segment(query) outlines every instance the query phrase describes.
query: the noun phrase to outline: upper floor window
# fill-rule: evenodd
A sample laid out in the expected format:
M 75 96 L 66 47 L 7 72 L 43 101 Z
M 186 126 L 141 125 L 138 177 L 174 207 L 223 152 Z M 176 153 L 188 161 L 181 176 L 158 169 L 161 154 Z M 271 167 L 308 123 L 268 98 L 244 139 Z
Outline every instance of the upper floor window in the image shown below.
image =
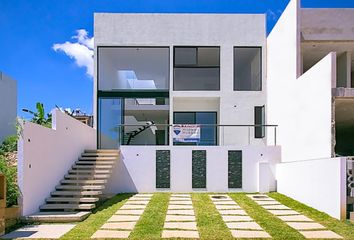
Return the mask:
M 220 90 L 220 47 L 174 47 L 174 90 L 189 91 L 210 91 Z
M 262 78 L 261 55 L 261 47 L 235 47 L 234 50 L 234 90 L 239 91 L 262 91 Z
M 98 90 L 110 91 L 111 90 L 155 90 L 153 89 L 165 90 L 169 89 L 169 47 L 98 47 Z

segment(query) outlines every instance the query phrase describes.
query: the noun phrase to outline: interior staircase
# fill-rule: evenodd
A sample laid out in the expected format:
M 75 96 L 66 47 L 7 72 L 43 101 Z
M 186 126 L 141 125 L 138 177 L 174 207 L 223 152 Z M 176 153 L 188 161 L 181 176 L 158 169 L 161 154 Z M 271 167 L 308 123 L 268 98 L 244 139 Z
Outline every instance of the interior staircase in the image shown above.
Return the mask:
M 153 121 L 150 121 L 146 122 L 146 125 L 143 125 L 139 127 L 139 128 L 129 132 L 125 133 L 124 137 L 123 135 L 123 140 L 125 145 L 130 145 L 136 136 L 138 135 L 155 124 L 155 122 Z
M 119 150 L 85 150 L 80 157 L 56 187 L 49 198 L 45 200 L 46 203 L 40 207 L 40 212 L 32 216 L 28 216 L 26 220 L 39 221 L 42 219 L 58 222 L 65 222 L 65 218 L 71 218 L 70 221 L 78 220 L 89 215 L 90 211 L 96 207 L 96 203 L 99 201 L 107 182 L 120 155 Z M 78 215 L 80 219 L 77 219 Z

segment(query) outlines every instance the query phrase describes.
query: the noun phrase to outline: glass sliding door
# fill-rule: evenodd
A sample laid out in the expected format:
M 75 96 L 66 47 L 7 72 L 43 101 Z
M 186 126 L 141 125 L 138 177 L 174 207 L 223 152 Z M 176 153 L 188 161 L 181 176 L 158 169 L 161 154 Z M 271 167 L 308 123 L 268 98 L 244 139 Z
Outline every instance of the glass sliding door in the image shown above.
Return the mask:
M 121 132 L 121 128 L 123 112 L 122 107 L 122 100 L 119 98 L 99 98 L 98 123 L 98 147 L 101 149 L 116 149 L 120 146 Z
M 200 124 L 200 141 L 196 143 L 194 142 L 174 142 L 174 145 L 206 145 L 210 146 L 217 145 L 217 113 L 215 112 L 174 112 L 174 124 Z

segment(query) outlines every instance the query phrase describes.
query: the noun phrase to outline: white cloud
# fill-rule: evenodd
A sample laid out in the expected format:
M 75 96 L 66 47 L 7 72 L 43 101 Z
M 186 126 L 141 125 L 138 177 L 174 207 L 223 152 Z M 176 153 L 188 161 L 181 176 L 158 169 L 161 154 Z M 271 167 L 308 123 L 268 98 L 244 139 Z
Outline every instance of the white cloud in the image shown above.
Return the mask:
M 88 37 L 88 32 L 84 29 L 80 29 L 76 31 L 77 35 L 71 37 L 77 41 L 75 42 L 71 42 L 67 41 L 64 43 L 58 43 L 54 44 L 52 48 L 57 52 L 60 51 L 64 52 L 68 56 L 72 59 L 74 59 L 76 64 L 80 67 L 86 67 L 86 72 L 92 79 L 93 75 L 93 70 L 94 38 L 92 37 Z

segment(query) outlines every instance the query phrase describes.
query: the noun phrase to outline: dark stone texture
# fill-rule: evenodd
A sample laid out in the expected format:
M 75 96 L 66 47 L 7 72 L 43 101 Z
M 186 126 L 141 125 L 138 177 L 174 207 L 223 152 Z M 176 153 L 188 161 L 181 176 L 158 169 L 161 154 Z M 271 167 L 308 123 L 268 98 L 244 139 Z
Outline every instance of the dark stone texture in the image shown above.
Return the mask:
M 242 188 L 242 151 L 228 151 L 228 188 Z
M 193 150 L 192 153 L 192 188 L 206 188 L 206 150 Z
M 156 188 L 170 188 L 170 151 L 168 150 L 156 150 Z

